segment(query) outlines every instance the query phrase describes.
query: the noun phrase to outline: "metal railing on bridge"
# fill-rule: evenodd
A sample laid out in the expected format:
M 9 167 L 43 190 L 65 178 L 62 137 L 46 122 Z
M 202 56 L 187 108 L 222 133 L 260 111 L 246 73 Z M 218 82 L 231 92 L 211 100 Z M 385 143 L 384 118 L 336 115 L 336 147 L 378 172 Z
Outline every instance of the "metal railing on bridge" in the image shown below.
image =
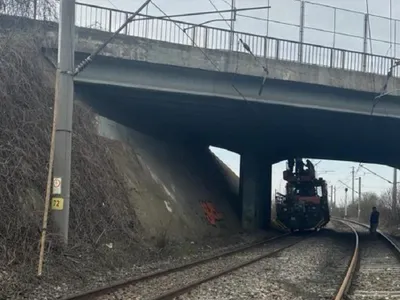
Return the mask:
M 184 45 L 225 51 L 246 52 L 239 40 L 240 38 L 249 45 L 255 55 L 262 58 L 279 60 L 339 69 L 385 75 L 394 63 L 394 57 L 378 55 L 312 44 L 237 31 L 233 32 L 234 41 L 231 47 L 230 38 L 232 31 L 225 29 L 168 19 L 164 17 L 148 16 L 141 14 L 131 23 L 125 29 L 122 33 L 126 35 Z M 76 3 L 76 26 L 110 32 L 114 31 L 133 13 L 131 12 L 82 3 Z M 34 10 L 30 15 L 23 16 L 48 21 L 52 19 Z M 400 73 L 398 69 L 393 69 L 393 76 L 399 77 Z

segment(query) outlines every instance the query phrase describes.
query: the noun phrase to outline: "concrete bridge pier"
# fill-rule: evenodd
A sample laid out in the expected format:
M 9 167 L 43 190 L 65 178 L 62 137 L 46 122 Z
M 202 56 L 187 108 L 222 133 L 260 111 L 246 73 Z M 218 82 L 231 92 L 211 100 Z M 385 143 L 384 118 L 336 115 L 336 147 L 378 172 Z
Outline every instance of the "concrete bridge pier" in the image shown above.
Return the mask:
M 247 230 L 266 229 L 270 226 L 271 216 L 271 193 L 272 165 L 264 156 L 260 156 L 249 153 L 241 154 L 240 169 L 240 185 L 239 192 L 242 205 L 241 217 L 243 228 Z

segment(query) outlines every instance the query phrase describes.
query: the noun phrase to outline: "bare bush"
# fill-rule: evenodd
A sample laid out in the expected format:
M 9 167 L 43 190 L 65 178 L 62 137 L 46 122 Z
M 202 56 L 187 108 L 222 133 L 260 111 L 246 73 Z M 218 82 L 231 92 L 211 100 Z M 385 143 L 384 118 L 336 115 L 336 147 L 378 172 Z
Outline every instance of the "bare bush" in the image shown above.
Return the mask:
M 31 32 L 19 32 L 15 31 L 5 37 L 4 33 L 0 39 L 0 142 L 0 273 L 8 272 L 6 278 L 15 278 L 12 282 L 0 280 L 0 298 L 7 298 L 18 289 L 27 286 L 27 282 L 32 282 L 37 259 L 47 173 L 54 94 L 54 69 L 43 59 L 40 47 L 42 41 Z M 67 250 L 69 254 L 79 251 L 79 255 L 89 251 L 96 253 L 97 257 L 96 263 L 111 266 L 121 265 L 126 259 L 123 249 L 135 244 L 136 223 L 134 210 L 130 205 L 124 178 L 116 168 L 111 153 L 115 143 L 99 137 L 96 132 L 96 122 L 93 112 L 84 104 L 77 102 L 74 106 L 74 118 L 72 144 L 72 169 L 70 231 L 70 246 Z M 59 255 L 53 251 L 52 234 L 50 229 L 48 246 L 46 248 L 49 253 L 47 265 L 52 262 L 52 256 Z M 110 252 L 101 250 L 105 243 L 121 244 L 117 251 Z M 11 274 L 12 270 L 20 270 L 15 272 Z
M 377 207 L 377 209 L 380 213 L 380 224 L 384 227 L 391 227 L 396 226 L 400 224 L 400 217 L 398 211 L 393 210 L 392 195 L 392 189 L 388 189 L 380 195 L 378 195 L 375 193 L 364 193 L 361 198 L 360 205 L 360 221 L 365 223 L 369 223 L 369 218 L 372 211 L 372 207 Z M 354 219 L 358 217 L 358 199 L 353 203 L 349 203 L 347 211 L 348 211 L 347 216 Z M 334 208 L 332 212 L 333 215 L 344 216 L 344 208 L 343 207 L 339 208 Z M 398 200 L 400 196 L 400 192 L 398 198 Z
M 57 2 L 54 0 L 0 0 L 0 12 L 9 15 L 30 18 L 44 20 L 48 21 L 52 21 L 56 19 L 56 15 Z

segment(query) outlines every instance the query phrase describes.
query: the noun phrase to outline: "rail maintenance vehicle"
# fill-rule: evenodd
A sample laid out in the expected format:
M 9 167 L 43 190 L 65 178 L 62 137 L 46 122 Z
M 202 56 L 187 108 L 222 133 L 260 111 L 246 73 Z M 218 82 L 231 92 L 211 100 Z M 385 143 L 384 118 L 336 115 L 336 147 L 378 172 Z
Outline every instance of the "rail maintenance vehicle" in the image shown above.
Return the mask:
M 275 197 L 276 213 L 276 221 L 288 229 L 293 232 L 297 230 L 301 231 L 311 229 L 318 230 L 326 225 L 330 220 L 330 213 L 328 199 L 327 182 L 322 178 L 316 178 L 315 168 L 309 159 L 305 165 L 300 157 L 287 162 L 287 168 L 283 173 L 283 177 L 286 182 L 286 195 L 277 193 Z

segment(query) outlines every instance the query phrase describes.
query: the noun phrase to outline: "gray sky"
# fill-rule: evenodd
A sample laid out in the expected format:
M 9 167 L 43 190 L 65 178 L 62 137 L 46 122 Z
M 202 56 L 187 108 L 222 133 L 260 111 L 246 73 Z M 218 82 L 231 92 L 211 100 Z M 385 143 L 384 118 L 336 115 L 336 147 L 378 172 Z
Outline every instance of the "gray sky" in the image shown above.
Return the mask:
M 306 3 L 305 26 L 318 28 L 322 30 L 305 29 L 305 42 L 348 49 L 362 52 L 363 44 L 362 38 L 349 37 L 345 35 L 363 36 L 364 15 L 336 9 L 336 35 L 320 30 L 334 31 L 334 8 Z M 295 0 L 270 0 L 271 9 L 269 13 L 265 10 L 245 12 L 243 14 L 265 19 L 269 15 L 270 20 L 294 24 L 289 26 L 275 22 L 269 22 L 242 17 L 238 17 L 234 30 L 263 35 L 267 33 L 273 37 L 292 40 L 297 40 L 299 36 L 299 30 L 300 2 Z M 380 193 L 391 187 L 388 183 L 365 170 L 358 167 L 359 163 L 355 162 L 322 161 L 316 168 L 329 183 L 337 187 L 337 200 L 344 198 L 344 186 L 337 181 L 341 180 L 351 186 L 351 169 L 353 165 L 357 171 L 356 177 L 362 176 L 362 190 Z M 368 45 L 368 50 L 375 54 L 386 55 L 394 55 L 399 56 L 400 46 L 394 46 L 393 40 L 400 42 L 400 22 L 392 22 L 392 38 L 390 36 L 390 20 L 371 16 L 370 21 L 372 39 L 385 40 L 386 42 L 375 41 Z M 175 14 L 213 10 L 212 6 L 208 0 L 152 0 L 168 14 Z M 85 0 L 81 2 L 130 11 L 135 11 L 144 0 Z M 311 2 L 357 11 L 361 13 L 366 13 L 366 0 L 315 0 Z M 368 0 L 370 14 L 390 17 L 390 0 Z M 238 174 L 240 157 L 236 154 L 220 149 L 213 148 L 214 152 Z M 281 178 L 286 163 L 282 162 L 273 166 L 273 190 L 283 191 L 284 183 Z M 393 169 L 384 166 L 372 165 L 365 164 L 366 167 L 391 181 L 393 174 Z M 236 7 L 262 6 L 268 4 L 268 0 L 236 0 Z M 199 23 L 212 19 L 219 18 L 218 14 L 211 16 L 199 16 L 181 19 L 186 22 Z M 392 0 L 392 18 L 400 20 L 400 2 Z M 222 0 L 212 0 L 219 9 L 227 9 L 230 7 Z M 225 22 L 214 22 L 211 26 L 221 28 L 228 28 Z M 149 13 L 153 15 L 161 15 L 154 6 L 150 6 Z M 356 182 L 356 190 L 358 190 L 358 182 Z M 229 13 L 224 16 L 229 19 Z M 335 171 L 326 173 L 323 171 Z M 392 40 L 392 45 L 388 42 Z

